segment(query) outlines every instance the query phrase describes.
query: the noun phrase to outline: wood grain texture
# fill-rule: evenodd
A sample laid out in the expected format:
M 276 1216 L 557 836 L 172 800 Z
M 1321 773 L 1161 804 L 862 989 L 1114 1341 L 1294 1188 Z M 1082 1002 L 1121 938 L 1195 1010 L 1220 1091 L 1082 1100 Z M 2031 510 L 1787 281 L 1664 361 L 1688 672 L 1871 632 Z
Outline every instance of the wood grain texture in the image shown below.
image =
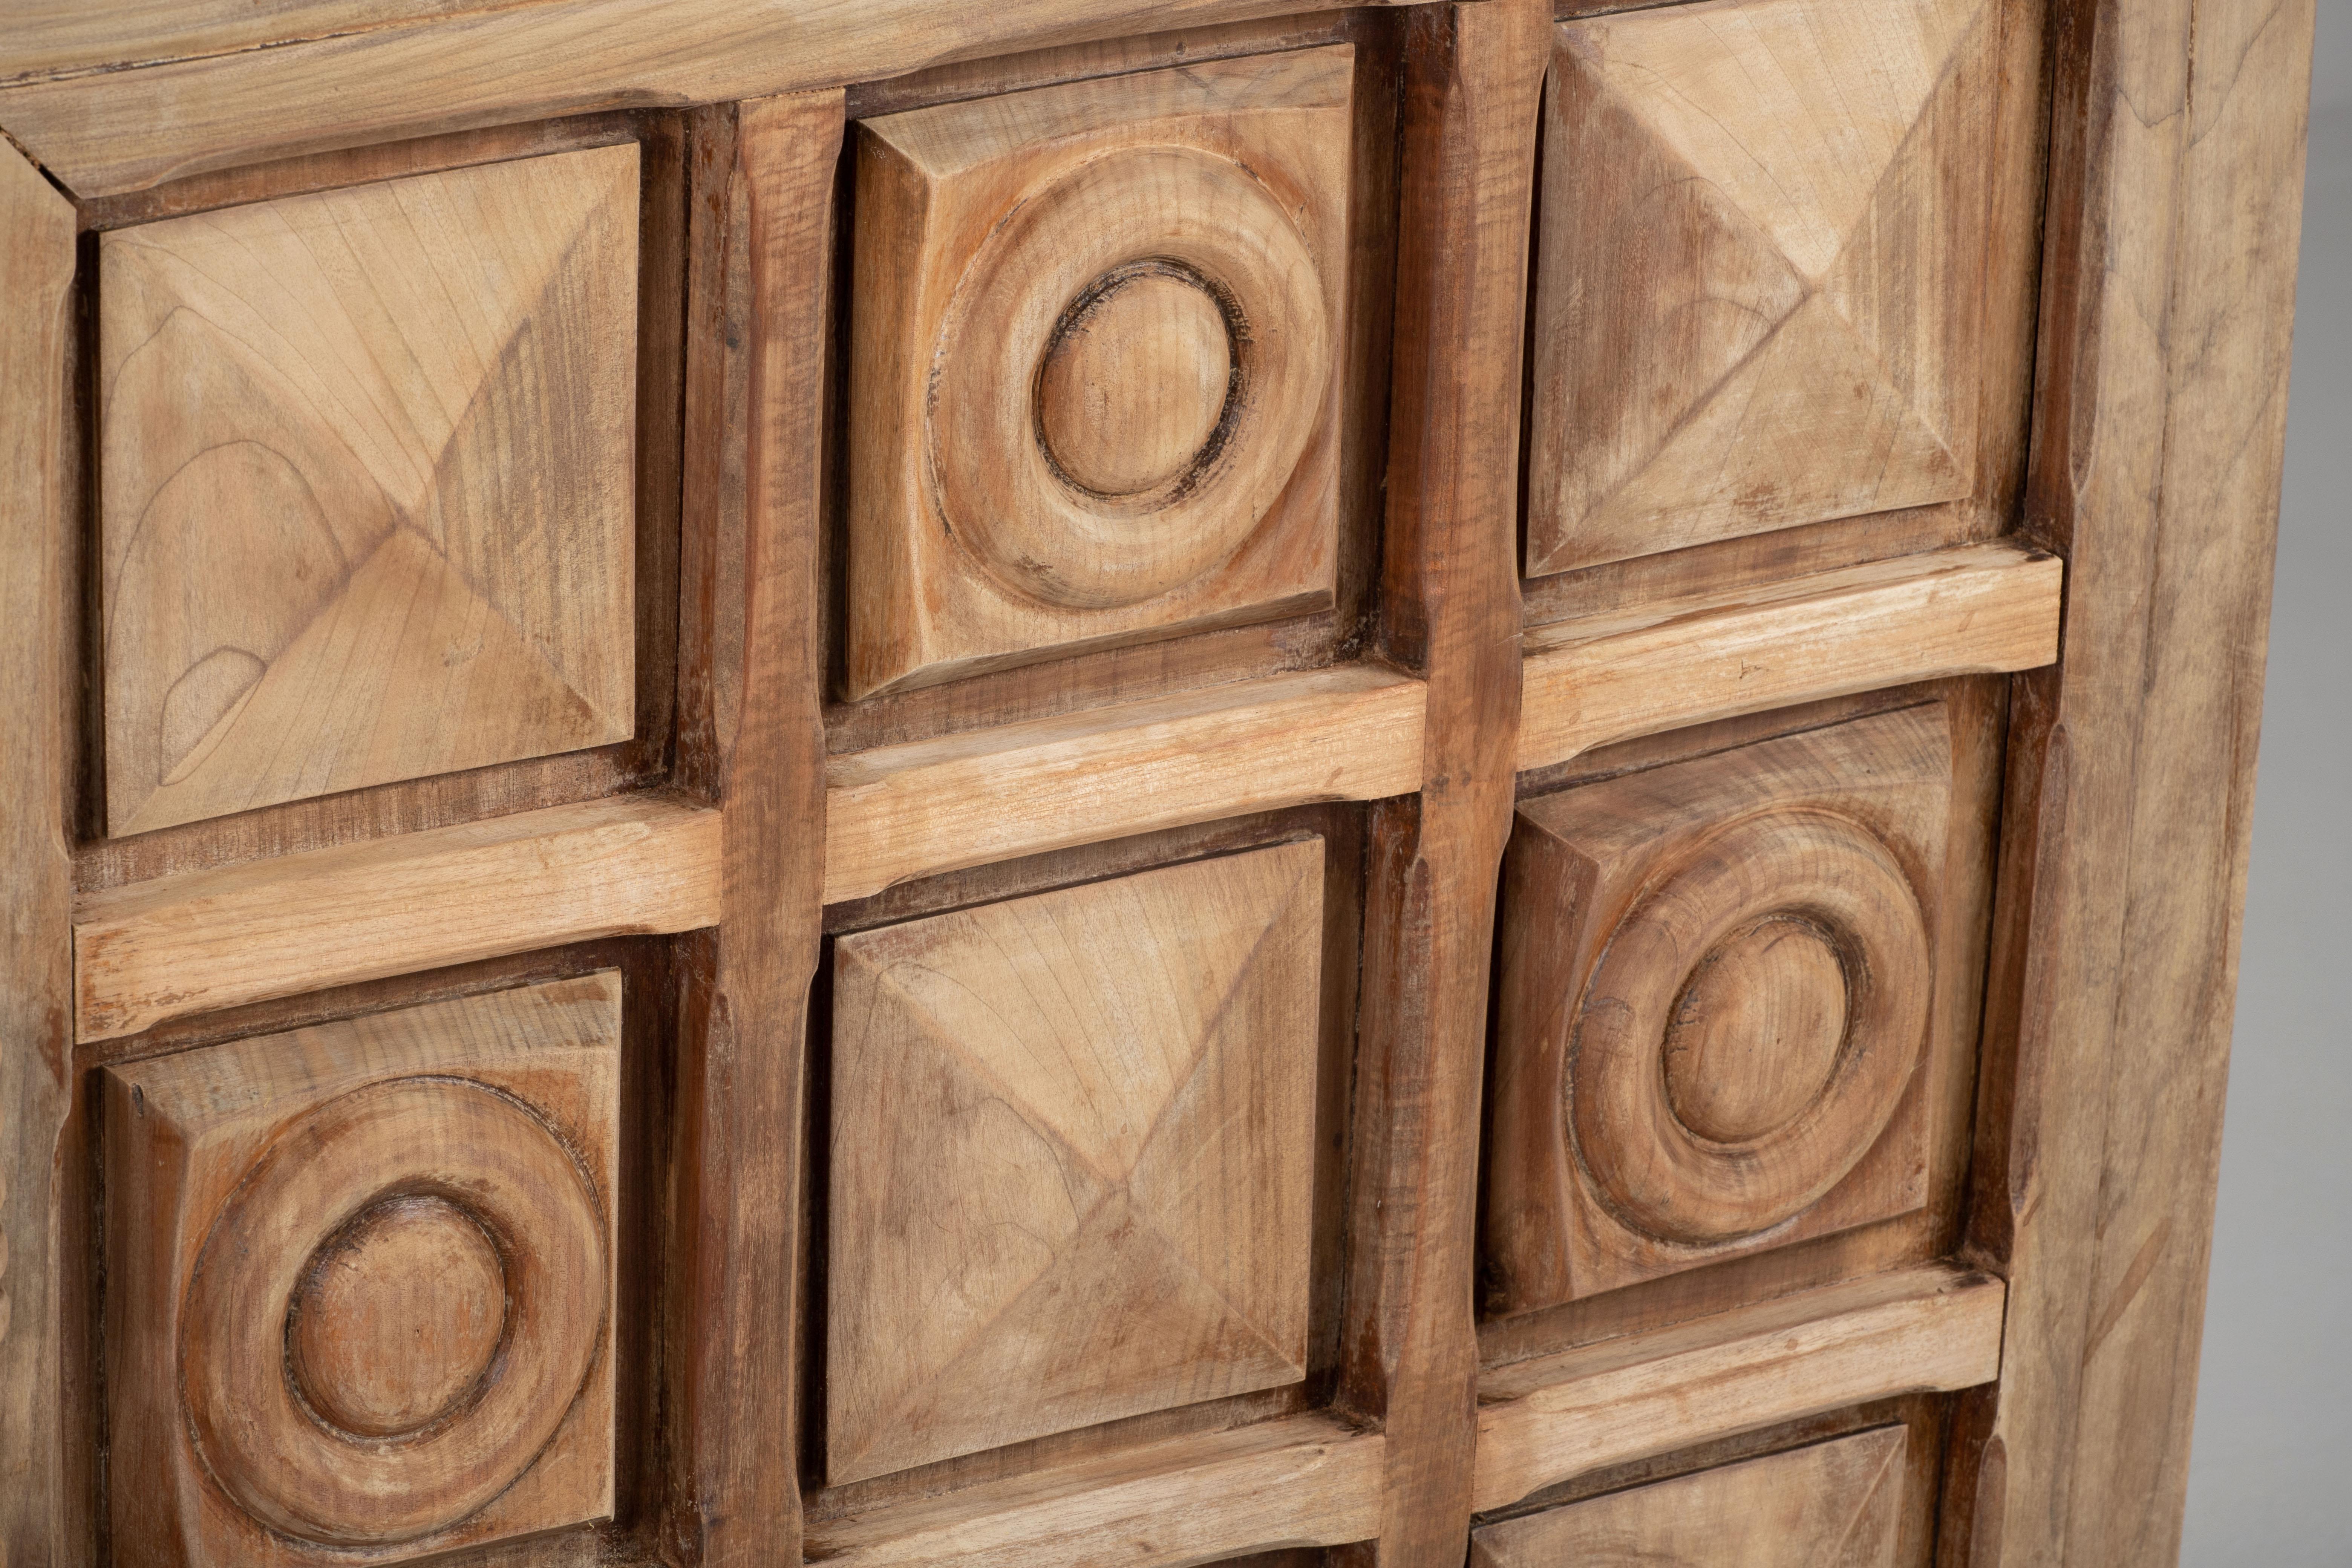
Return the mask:
M 1855 721 L 1525 801 L 1504 874 L 1498 1014 L 1484 1212 L 1487 1298 L 1496 1311 L 1516 1313 L 1913 1212 L 1928 1197 L 1931 1057 L 1967 1049 L 1932 1026 L 1954 762 L 1951 726 L 1940 705 Z
M 0 754 L 0 1563 L 33 1564 L 67 1560 L 77 1549 L 66 1462 L 64 1246 L 59 1227 L 66 1125 L 72 1108 L 70 729 L 77 683 L 73 662 L 74 539 L 69 361 L 76 240 L 73 208 L 10 148 L 0 147 L 0 407 L 7 411 L 0 426 L 0 725 L 10 740 Z
M 854 698 L 1098 646 L 1329 606 L 1337 577 L 1339 437 L 1351 149 L 1352 47 L 1339 44 L 1049 87 L 881 116 L 860 125 L 850 408 L 845 695 Z
M 1545 1568 L 1566 1562 L 1591 1568 L 1895 1568 L 1907 1430 L 1889 1426 L 1625 1490 L 1485 1528 L 1473 1533 L 1472 1568 Z
M 665 1320 L 667 1507 L 661 1533 L 682 1563 L 741 1568 L 799 1556 L 799 1307 L 809 993 L 817 964 L 825 845 L 819 561 L 834 172 L 845 125 L 841 95 L 821 93 L 756 101 L 697 116 L 693 128 L 692 343 L 688 374 L 688 625 L 681 774 L 719 804 L 718 928 L 687 943 L 670 1201 L 679 1247 Z
M 1387 1439 L 1379 1540 L 1342 1557 L 1393 1568 L 1456 1568 L 1469 1521 L 1476 1351 L 1472 1308 L 1478 1137 L 1496 876 L 1508 826 L 1521 677 L 1515 542 L 1519 379 L 1536 119 L 1549 12 L 1542 0 L 1486 0 L 1420 11 L 1407 23 L 1395 342 L 1381 652 L 1428 679 L 1431 720 L 1422 746 L 1420 795 L 1377 808 L 1368 884 L 1349 1284 L 1339 1405 L 1380 1420 Z
M 1082 1458 L 1012 1480 L 978 1486 L 810 1528 L 809 1560 L 844 1568 L 1024 1568 L 1043 1562 L 1116 1562 L 1137 1568 L 1191 1568 L 1245 1552 L 1339 1543 L 1364 1538 L 1377 1529 L 1382 1439 L 1314 1415 Z
M 1959 1423 L 1943 1534 L 1950 1563 L 2166 1564 L 2178 1557 L 2242 902 L 2286 395 L 2313 6 L 2200 0 L 2142 6 L 2091 3 L 2061 7 L 2042 355 L 2027 507 L 2030 537 L 2067 557 L 2070 587 L 2062 665 L 2020 684 L 2013 725 L 1970 1245 L 2013 1282 L 2003 1387 L 1973 1400 Z
M 682 16 L 664 0 L 531 0 L 338 36 L 296 38 L 184 61 L 156 60 L 116 4 L 87 15 L 108 43 L 89 52 L 110 66 L 124 53 L 155 63 L 0 89 L 0 124 L 79 196 L 108 195 L 232 164 L 449 131 L 626 107 L 688 106 L 839 87 L 947 62 L 1149 31 L 1327 9 L 1337 0 L 1029 0 L 941 17 L 931 0 L 864 0 L 856 5 L 777 5 L 770 0 L 720 0 Z
M 614 1509 L 614 1306 L 621 1259 L 615 1226 L 622 982 L 610 972 L 383 1013 L 163 1058 L 107 1072 L 111 1515 L 118 1558 L 133 1564 L 330 1564 L 358 1550 L 402 1557 L 603 1519 Z M 431 1265 L 433 1289 L 418 1289 L 412 1271 Z
M 1937 1264 L 1871 1277 L 1488 1370 L 1479 1383 L 1476 1506 L 1482 1510 L 1504 1508 L 1545 1487 L 1582 1473 L 1816 1413 L 1903 1393 L 1971 1387 L 2000 1374 L 2004 1285 L 1992 1277 Z
M 1307 1376 L 1324 846 L 1309 840 L 1157 869 L 845 936 L 835 944 L 826 1365 L 826 1478 L 836 1484 L 1160 1407 L 1295 1383 Z
M 142 883 L 84 897 L 75 907 L 75 1032 L 85 1042 L 134 1033 L 165 1018 L 607 934 L 688 931 L 719 920 L 721 835 L 718 815 L 670 798 L 640 795 L 566 806 Z
M 865 896 L 904 879 L 1067 846 L 1320 800 L 1372 799 L 1406 793 L 1420 781 L 1423 684 L 1374 666 L 1353 666 L 1244 682 L 835 757 L 828 764 L 826 902 Z
M 634 729 L 634 473 L 638 155 L 634 143 L 298 196 L 112 231 L 100 239 L 99 374 L 108 827 L 121 835 L 301 797 L 625 740 Z
M 1958 674 L 2002 672 L 2044 667 L 2057 657 L 2063 567 L 2042 551 L 1988 543 L 1906 557 L 1682 602 L 1670 601 L 1547 626 L 1529 633 L 1517 766 L 1523 770 L 1557 763 L 1608 741 L 1862 690 Z
M 1981 0 L 1915 0 L 1864 14 L 1814 0 L 1708 0 L 1707 4 L 1571 21 L 1559 27 L 1546 129 L 1547 199 L 1539 255 L 1527 569 L 1531 576 L 1752 531 L 1964 497 L 1973 480 L 1989 151 L 1995 121 L 1987 111 L 1999 38 L 1998 8 Z

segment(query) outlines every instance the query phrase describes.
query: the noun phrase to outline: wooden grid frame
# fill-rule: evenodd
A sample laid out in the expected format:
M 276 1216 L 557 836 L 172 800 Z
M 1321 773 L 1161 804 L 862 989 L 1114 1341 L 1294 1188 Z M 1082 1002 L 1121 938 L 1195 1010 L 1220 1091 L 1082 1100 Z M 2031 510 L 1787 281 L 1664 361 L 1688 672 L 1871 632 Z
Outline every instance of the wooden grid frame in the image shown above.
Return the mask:
M 987 729 L 878 741 L 826 757 L 822 581 L 835 180 L 851 81 L 919 70 L 935 90 L 1157 63 L 1173 41 L 1107 42 L 1156 24 L 1136 0 L 1053 0 L 934 19 L 919 0 L 884 0 L 810 26 L 778 7 L 712 0 L 686 23 L 642 0 L 456 11 L 352 32 L 320 0 L 275 23 L 222 8 L 152 44 L 112 2 L 28 26 L 0 92 L 0 698 L 15 743 L 0 766 L 0 1558 L 93 1562 L 96 1453 L 64 1370 L 90 1350 L 89 1068 L 284 1006 L 373 1008 L 377 982 L 434 971 L 456 984 L 563 945 L 660 935 L 680 998 L 669 1065 L 662 1423 L 639 1508 L 621 1527 L 535 1543 L 517 1562 L 1025 1563 L 1085 1558 L 1174 1565 L 1286 1548 L 1338 1548 L 1340 1561 L 1453 1567 L 1474 1518 L 1611 1466 L 1916 1391 L 1965 1389 L 1942 1482 L 1940 1561 L 2140 1564 L 2177 1552 L 2245 858 L 2284 408 L 2303 123 L 2311 5 L 2060 0 L 2050 7 L 2052 94 L 2030 460 L 2011 527 L 1894 560 L 1834 559 L 1604 612 L 1523 615 L 1515 557 L 1521 353 L 1535 119 L 1554 18 L 1548 0 L 1458 0 L 1405 9 L 1387 514 L 1373 659 L 1042 711 Z M 370 149 L 435 137 L 515 157 L 540 133 L 492 128 L 678 101 L 688 209 L 681 669 L 669 787 L 549 803 L 468 796 L 385 822 L 208 845 L 180 864 L 88 853 L 79 674 L 84 462 L 73 308 L 78 237 L 100 215 L 162 211 L 196 179 L 289 189 L 312 163 L 362 179 Z M 1331 798 L 1371 802 L 1343 1364 L 1330 1408 L 1047 1462 L 803 1533 L 796 1441 L 807 1012 L 826 907 L 934 874 Z M 1611 1342 L 1483 1361 L 1471 1306 L 1477 1138 L 1494 884 L 1519 772 L 1557 766 L 1605 742 L 1906 682 L 2014 672 L 2000 886 L 1968 1239 L 1957 1257 Z M 1291 47 L 1337 5 L 1210 0 L 1187 13 L 1252 47 Z

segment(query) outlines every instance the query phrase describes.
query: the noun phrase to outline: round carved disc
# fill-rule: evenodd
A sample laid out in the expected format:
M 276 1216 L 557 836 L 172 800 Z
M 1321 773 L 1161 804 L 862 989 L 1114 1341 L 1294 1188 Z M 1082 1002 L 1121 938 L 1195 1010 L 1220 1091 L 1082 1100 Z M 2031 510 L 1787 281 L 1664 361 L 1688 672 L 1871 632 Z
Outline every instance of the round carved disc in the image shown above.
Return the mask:
M 1120 608 L 1180 589 L 1241 550 L 1284 492 L 1321 420 L 1334 372 L 1330 305 L 1308 243 L 1284 202 L 1239 163 L 1196 148 L 1149 144 L 1088 159 L 1027 193 L 975 256 L 958 284 L 937 341 L 927 409 L 928 474 L 934 502 L 952 538 L 1007 593 L 1071 608 Z M 1173 418 L 1154 414 L 1148 439 L 1115 424 L 1084 435 L 1086 363 L 1055 364 L 1074 306 L 1129 274 L 1187 279 L 1218 308 L 1230 356 L 1225 394 L 1207 433 L 1192 442 L 1208 396 L 1196 384 L 1177 394 Z M 1208 319 L 1185 302 L 1187 325 L 1141 351 L 1154 361 L 1200 353 Z M 1129 383 L 1105 358 L 1101 371 Z M 1149 314 L 1148 294 L 1131 309 Z
M 1234 361 L 1223 308 L 1198 279 L 1164 264 L 1146 263 L 1110 273 L 1082 295 L 1062 320 L 1045 351 L 1037 389 L 1040 439 L 1065 477 L 1099 496 L 1133 497 L 1175 481 L 1202 458 L 1226 409 Z
M 1580 1004 L 1570 1052 L 1568 1118 L 1577 1154 L 1606 1204 L 1626 1223 L 1666 1241 L 1718 1243 L 1770 1228 L 1818 1202 L 1867 1154 L 1898 1108 L 1924 1046 L 1933 963 L 1921 911 L 1908 879 L 1886 846 L 1856 823 L 1819 810 L 1797 808 L 1740 819 L 1712 834 L 1654 878 L 1611 938 Z M 1777 917 L 1819 931 L 1782 954 L 1765 933 Z M 1796 1047 L 1783 1084 L 1744 1058 L 1778 1053 L 1782 1038 Z M 1698 1084 L 1716 1067 L 1738 1061 L 1732 1082 Z M 1755 992 L 1793 980 L 1787 1002 Z
M 405 1196 L 371 1208 L 345 1226 L 315 1254 L 296 1295 L 287 1342 L 292 1375 L 316 1413 L 346 1433 L 386 1438 L 414 1432 L 453 1412 L 488 1373 L 506 1323 L 506 1279 L 497 1247 L 480 1227 L 455 1205 L 434 1196 Z
M 1798 917 L 1774 914 L 1737 931 L 1700 961 L 1676 1006 L 1665 1040 L 1664 1061 L 1668 1099 L 1678 1120 L 1703 1137 L 1727 1143 L 1756 1140 L 1784 1125 L 1819 1097 L 1832 1071 L 1845 1034 L 1847 983 L 1837 949 L 1820 926 Z
M 604 1224 L 593 1188 L 556 1131 L 513 1097 L 470 1079 L 422 1077 L 382 1081 L 320 1103 L 283 1131 L 230 1193 L 205 1237 L 184 1293 L 181 1333 L 182 1386 L 192 1432 L 212 1477 L 248 1514 L 284 1535 L 329 1544 L 380 1544 L 415 1540 L 464 1521 L 530 1469 L 577 1398 L 597 1355 L 611 1287 Z M 329 1411 L 358 1404 L 406 1410 L 434 1393 L 387 1393 L 343 1370 L 382 1342 L 355 1293 L 379 1271 L 372 1261 L 357 1278 L 320 1280 L 320 1255 L 356 1235 L 361 1257 L 413 1255 L 419 1236 L 406 1220 L 373 1221 L 409 1199 L 427 1206 L 402 1212 L 446 1237 L 451 1222 L 473 1226 L 495 1250 L 501 1269 L 505 1320 L 496 1352 L 455 1400 L 420 1426 L 386 1437 L 343 1427 Z M 452 1384 L 468 1352 L 457 1352 L 421 1384 Z M 415 1321 L 406 1282 L 383 1316 Z

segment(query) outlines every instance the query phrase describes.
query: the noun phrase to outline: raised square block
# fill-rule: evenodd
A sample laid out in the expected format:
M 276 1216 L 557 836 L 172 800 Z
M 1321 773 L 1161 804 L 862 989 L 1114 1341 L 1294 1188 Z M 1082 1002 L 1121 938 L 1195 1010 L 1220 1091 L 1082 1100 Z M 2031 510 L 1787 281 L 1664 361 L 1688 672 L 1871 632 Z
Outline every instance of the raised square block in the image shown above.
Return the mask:
M 1296 1383 L 1307 1374 L 1323 846 L 1310 839 L 1119 878 L 842 937 L 835 949 L 824 1468 L 835 1484 L 1158 1408 Z
M 134 1568 L 302 1568 L 394 1562 L 610 1516 L 613 1508 L 614 1226 L 621 979 L 606 973 L 404 1009 L 190 1051 L 105 1071 L 107 1348 L 113 1558 Z
M 1501 923 L 1502 968 L 1486 1234 L 1492 1305 L 1519 1312 L 1915 1211 L 1927 1197 L 1928 1129 L 1924 1093 L 1953 755 L 1946 710 L 1932 704 L 1743 747 L 1523 802 L 1506 861 Z
M 1351 47 L 1335 46 L 1046 88 L 880 117 L 860 126 L 853 322 L 847 687 L 851 697 L 1189 628 L 1270 617 L 1329 604 L 1336 575 L 1338 428 L 1350 151 Z
M 1954 500 L 1973 488 L 1997 7 L 1982 0 L 1899 0 L 1857 6 L 1834 0 L 1711 0 L 1575 20 L 1559 26 L 1546 111 L 1527 565 L 1530 576 L 1832 518 Z
M 121 835 L 324 794 L 625 741 L 634 729 L 634 480 L 638 150 L 631 144 L 450 171 L 265 202 L 109 232 L 100 239 L 100 416 L 107 821 Z

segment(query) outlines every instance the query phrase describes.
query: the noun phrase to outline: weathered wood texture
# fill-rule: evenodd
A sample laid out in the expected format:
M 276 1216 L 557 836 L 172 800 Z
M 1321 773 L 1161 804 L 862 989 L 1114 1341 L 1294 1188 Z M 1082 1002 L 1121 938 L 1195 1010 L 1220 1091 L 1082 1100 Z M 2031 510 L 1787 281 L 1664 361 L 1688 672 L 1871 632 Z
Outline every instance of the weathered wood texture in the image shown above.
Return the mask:
M 836 942 L 832 1069 L 825 1474 L 835 1484 L 1139 1412 L 1299 1382 L 1307 1375 L 1324 846 L 1309 840 L 1150 870 L 857 933 Z
M 1475 1504 L 1482 1510 L 1505 1508 L 1539 1489 L 1578 1475 L 1816 1413 L 1909 1392 L 1959 1389 L 1988 1383 L 2000 1373 L 2004 1285 L 1997 1278 L 1929 1264 L 1792 1295 L 1720 1314 L 1489 1369 L 1480 1379 Z
M 1420 795 L 1376 809 L 1367 902 L 1351 1260 L 1340 1403 L 1381 1421 L 1387 1440 L 1379 1541 L 1366 1552 L 1384 1568 L 1455 1568 L 1470 1515 L 1477 1353 L 1472 1304 L 1477 1156 L 1496 874 L 1508 830 L 1521 675 L 1515 538 L 1519 380 L 1535 125 L 1549 11 L 1543 0 L 1483 0 L 1417 13 L 1407 30 L 1389 506 L 1384 546 L 1382 652 L 1427 679 L 1432 719 L 1422 746 Z
M 1129 1568 L 1190 1568 L 1246 1552 L 1342 1543 L 1369 1537 L 1378 1528 L 1383 1438 L 1310 1415 L 1084 1458 L 1010 1480 L 979 1486 L 809 1528 L 809 1558 L 842 1568 L 1021 1568 L 1045 1562 L 1116 1562 Z
M 1906 1429 L 1888 1426 L 1640 1487 L 1481 1529 L 1473 1536 L 1472 1568 L 1547 1568 L 1568 1563 L 1581 1568 L 1895 1568 Z
M 12 148 L 0 147 L 0 730 L 8 739 L 0 752 L 0 1563 L 38 1564 L 66 1558 L 78 1507 L 68 1497 L 64 1369 L 63 1131 L 72 1106 L 70 733 L 78 684 L 74 668 L 75 525 L 68 416 L 75 237 L 74 211 Z
M 1340 370 L 1344 362 L 1353 50 L 1342 44 L 1050 87 L 883 116 L 860 125 L 850 409 L 845 696 L 947 679 L 1067 651 L 1329 606 L 1338 576 Z
M 943 62 L 1148 31 L 1326 9 L 1339 0 L 1024 0 L 941 16 L 933 0 L 866 0 L 853 6 L 777 5 L 770 0 L 715 0 L 683 14 L 665 0 L 535 0 L 506 6 L 458 0 L 464 9 L 404 24 L 318 33 L 233 5 L 211 3 L 150 45 L 122 0 L 79 13 L 70 26 L 37 26 L 27 53 L 54 72 L 153 62 L 0 88 L 0 124 L 79 196 L 108 195 L 231 164 L 443 132 L 624 107 L 707 104 L 876 80 Z M 205 38 L 184 61 L 167 58 L 191 30 Z M 366 0 L 309 0 L 292 10 L 300 16 Z M 16 37 L 0 30 L 0 59 L 16 59 Z
M 131 1564 L 291 1567 L 344 1562 L 354 1549 L 425 1553 L 606 1518 L 614 1501 L 614 1303 L 622 1258 L 616 1229 L 621 976 L 605 973 L 384 1013 L 165 1057 L 106 1074 L 111 1515 L 117 1560 Z
M 98 368 L 108 829 L 123 835 L 299 798 L 627 740 L 635 725 L 634 525 L 639 157 L 631 142 L 269 201 L 107 232 L 100 240 Z
M 684 780 L 719 803 L 718 928 L 686 943 L 670 1199 L 677 1245 L 664 1325 L 667 1549 L 687 1564 L 741 1568 L 799 1557 L 799 1300 L 808 1004 L 818 955 L 825 842 L 819 571 L 834 175 L 845 119 L 838 92 L 756 100 L 698 116 L 693 126 L 688 425 L 688 616 L 695 647 L 680 703 Z
M 1961 1425 L 1943 1540 L 1950 1563 L 2169 1563 L 2179 1549 L 2243 891 L 2286 395 L 2313 7 L 2304 0 L 2189 0 L 2146 5 L 2086 1 L 2061 7 L 2042 347 L 2025 535 L 2067 558 L 2068 611 L 2059 668 L 2020 682 L 2014 720 L 1971 1243 L 2012 1281 L 2004 1384 L 1976 1401 Z

